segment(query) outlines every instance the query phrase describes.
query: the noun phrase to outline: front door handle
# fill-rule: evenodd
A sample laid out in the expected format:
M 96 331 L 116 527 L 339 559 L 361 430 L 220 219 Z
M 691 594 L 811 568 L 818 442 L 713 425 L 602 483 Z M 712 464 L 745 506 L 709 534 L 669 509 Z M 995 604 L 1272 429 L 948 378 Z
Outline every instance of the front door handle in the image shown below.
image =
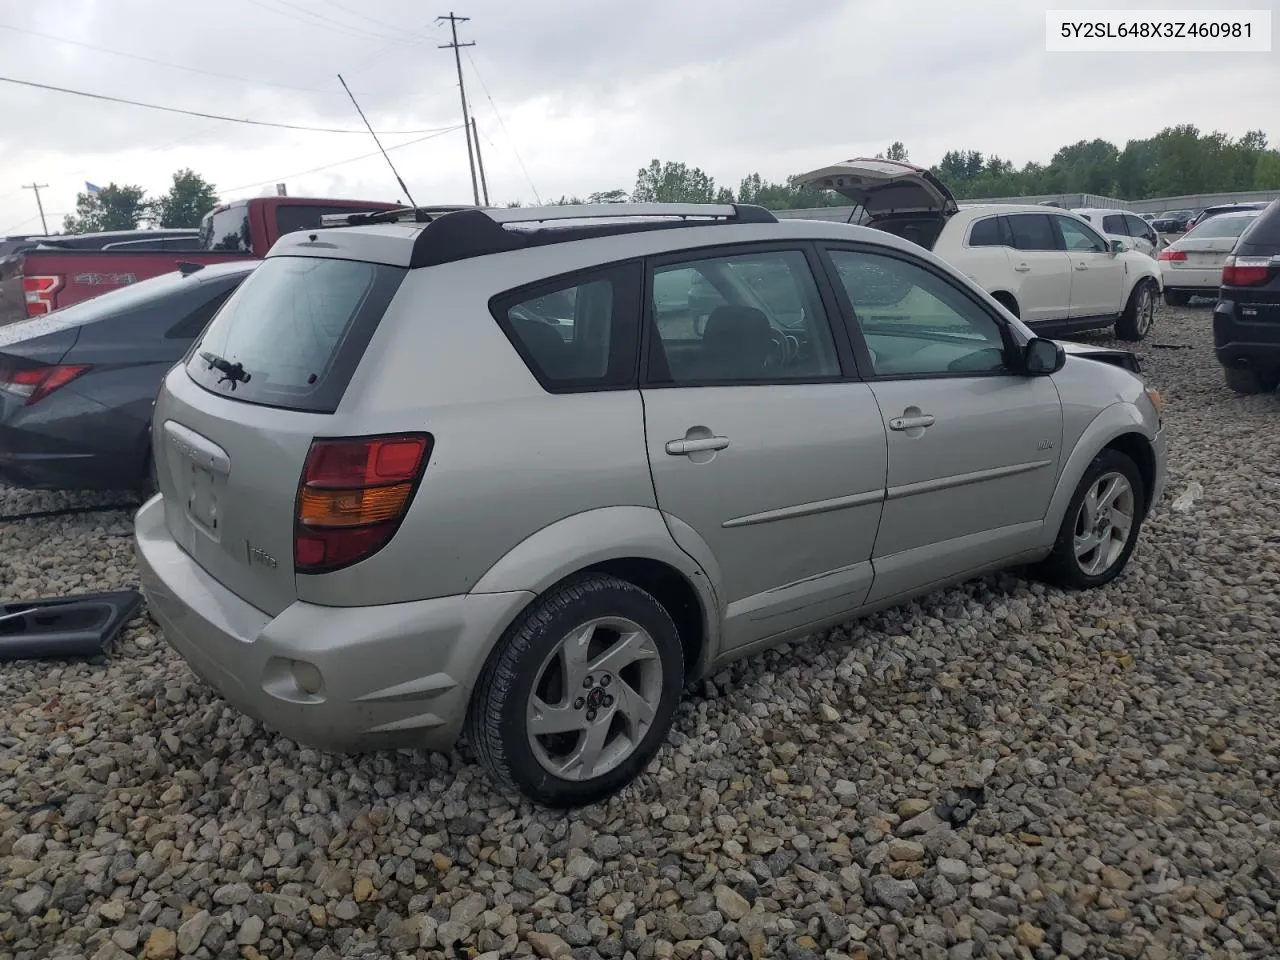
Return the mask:
M 1078 262 L 1075 267 L 1076 270 L 1088 270 L 1088 265 L 1083 262 Z
M 934 416 L 926 414 L 912 416 L 907 416 L 895 418 L 889 421 L 890 429 L 897 431 L 904 431 L 919 428 L 926 428 L 932 426 L 935 422 Z
M 709 437 L 685 438 L 670 440 L 665 445 L 666 453 L 673 456 L 679 456 L 702 452 L 723 450 L 729 446 L 729 438 L 721 436 L 707 436 Z
M 1025 263 L 1021 263 L 1016 265 L 1014 269 L 1018 272 L 1027 272 L 1031 269 L 1029 265 Z

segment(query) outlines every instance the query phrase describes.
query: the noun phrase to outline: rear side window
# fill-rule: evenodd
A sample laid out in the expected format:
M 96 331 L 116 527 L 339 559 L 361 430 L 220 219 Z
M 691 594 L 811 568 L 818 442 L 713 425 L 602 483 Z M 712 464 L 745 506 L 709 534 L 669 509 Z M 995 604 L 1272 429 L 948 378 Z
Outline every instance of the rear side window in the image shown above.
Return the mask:
M 635 385 L 638 356 L 639 307 L 642 266 L 635 262 L 578 272 L 499 295 L 490 302 L 491 312 L 535 378 L 549 392 L 579 392 L 623 388 Z
M 217 293 L 211 299 L 195 308 L 165 332 L 165 339 L 191 340 L 198 336 L 234 290 L 234 285 Z
M 200 235 L 203 249 L 224 252 L 251 252 L 251 238 L 247 206 L 243 204 L 221 210 L 216 210 L 207 215 L 202 222 Z
M 998 246 L 1009 245 L 1007 234 L 1007 229 L 1004 224 L 1004 218 L 996 217 L 989 217 L 978 221 L 972 225 L 969 241 L 969 247 Z
M 402 268 L 356 261 L 303 257 L 273 257 L 257 268 L 225 303 L 190 354 L 186 370 L 196 382 L 215 393 L 245 402 L 316 412 L 334 411 L 373 333 L 407 271 Z
M 1007 217 L 1015 247 L 1024 251 L 1055 251 L 1059 249 L 1057 236 L 1048 214 L 1016 214 Z

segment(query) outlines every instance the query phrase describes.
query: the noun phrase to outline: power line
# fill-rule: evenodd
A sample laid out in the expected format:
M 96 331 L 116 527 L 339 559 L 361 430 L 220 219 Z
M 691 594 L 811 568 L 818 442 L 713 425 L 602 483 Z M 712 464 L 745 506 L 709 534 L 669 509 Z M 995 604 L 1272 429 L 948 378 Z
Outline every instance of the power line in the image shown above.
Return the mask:
M 321 0 L 328 5 L 344 12 L 351 16 L 374 24 L 382 28 L 406 35 L 416 40 L 426 40 L 424 36 L 408 31 L 401 27 L 375 18 L 346 6 L 333 0 Z
M 468 17 L 457 17 L 452 11 L 445 17 L 436 17 L 438 23 L 447 20 L 451 25 L 452 43 L 439 45 L 440 49 L 452 49 L 454 53 L 458 79 L 464 125 L 466 129 L 466 143 L 475 206 L 480 206 L 480 195 L 477 181 L 476 168 L 469 123 L 470 114 L 466 99 L 460 56 L 460 48 L 474 46 L 474 42 L 459 43 L 457 36 L 457 23 L 470 21 Z
M 505 122 L 480 73 L 474 59 L 468 50 L 467 54 L 468 60 L 485 95 L 489 101 L 496 117 L 511 147 L 513 153 L 534 195 L 536 201 L 541 204 L 541 199 L 516 145 L 514 139 L 510 134 Z
M 59 43 L 83 48 L 141 62 L 234 81 L 253 85 L 266 86 L 303 92 L 313 92 L 316 88 L 308 88 L 243 77 L 207 70 L 113 49 L 93 44 L 61 37 L 26 28 L 0 23 L 0 29 L 36 37 Z
M 323 27 L 335 32 L 344 33 L 349 36 L 386 40 L 393 40 L 384 33 L 370 31 L 348 24 L 293 3 L 288 0 L 275 0 L 273 1 L 295 12 L 291 13 L 267 5 L 261 0 L 247 0 L 253 5 L 283 17 L 297 21 L 298 13 L 310 18 L 309 25 Z M 393 38 L 398 44 L 410 42 L 402 38 Z
M 104 101 L 119 103 L 155 110 L 209 119 L 257 126 L 300 131 L 365 135 L 367 131 L 342 128 L 328 128 L 239 118 L 147 103 L 134 100 L 8 77 L 0 76 L 0 81 L 23 86 L 74 95 Z M 426 129 L 391 131 L 378 131 L 384 135 L 410 135 L 443 131 L 447 128 L 430 128 Z
M 284 175 L 276 176 L 252 183 L 225 189 L 223 192 L 228 194 L 272 183 L 281 182 L 362 160 L 380 156 L 379 152 L 375 151 L 317 167 Z M 462 127 L 458 125 L 431 134 L 385 148 L 388 152 L 410 146 L 454 132 Z

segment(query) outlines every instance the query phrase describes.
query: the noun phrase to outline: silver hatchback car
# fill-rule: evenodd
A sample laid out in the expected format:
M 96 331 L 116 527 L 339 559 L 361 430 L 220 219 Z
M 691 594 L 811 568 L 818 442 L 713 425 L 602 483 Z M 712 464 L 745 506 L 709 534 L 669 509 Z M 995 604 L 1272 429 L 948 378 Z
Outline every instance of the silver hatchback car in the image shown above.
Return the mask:
M 171 645 L 233 705 L 297 741 L 327 749 L 450 748 L 462 733 L 494 778 L 552 807 L 594 802 L 623 787 L 649 763 L 667 735 L 683 685 L 747 654 L 994 569 L 1022 563 L 1069 589 L 1105 585 L 1122 571 L 1166 478 L 1159 395 L 1144 385 L 1131 353 L 1041 340 L 969 280 L 920 247 L 880 231 L 837 223 L 784 220 L 747 205 L 612 205 L 351 216 L 351 224 L 288 235 L 220 310 L 184 362 L 168 373 L 154 409 L 153 448 L 160 492 L 137 513 L 136 542 L 149 607 Z

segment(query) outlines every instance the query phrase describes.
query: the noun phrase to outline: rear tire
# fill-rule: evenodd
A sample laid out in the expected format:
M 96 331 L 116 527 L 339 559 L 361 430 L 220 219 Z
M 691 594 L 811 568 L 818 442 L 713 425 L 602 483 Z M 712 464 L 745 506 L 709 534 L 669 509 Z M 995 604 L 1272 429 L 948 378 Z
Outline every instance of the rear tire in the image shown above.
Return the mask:
M 1034 573 L 1040 579 L 1063 588 L 1077 590 L 1094 588 L 1111 582 L 1124 570 L 1135 546 L 1146 511 L 1145 488 L 1139 469 L 1129 457 L 1113 449 L 1106 449 L 1097 456 L 1087 469 L 1070 501 L 1051 554 L 1035 568 Z
M 1276 371 L 1261 371 L 1252 367 L 1225 367 L 1224 373 L 1227 386 L 1237 394 L 1248 395 L 1273 392 L 1277 387 L 1280 376 Z
M 540 597 L 505 632 L 481 673 L 467 717 L 467 739 L 491 778 L 550 808 L 564 809 L 597 802 L 625 787 L 643 771 L 667 737 L 684 682 L 684 653 L 678 630 L 666 609 L 650 594 L 631 583 L 612 576 L 591 574 L 571 579 Z
M 1165 304 L 1172 307 L 1178 307 L 1185 306 L 1189 303 L 1190 295 L 1181 291 L 1177 291 L 1165 290 L 1163 296 Z
M 1118 339 L 1131 342 L 1142 341 L 1150 331 L 1154 322 L 1155 297 L 1157 286 L 1153 280 L 1144 279 L 1135 286 L 1120 318 L 1115 324 L 1115 332 Z

